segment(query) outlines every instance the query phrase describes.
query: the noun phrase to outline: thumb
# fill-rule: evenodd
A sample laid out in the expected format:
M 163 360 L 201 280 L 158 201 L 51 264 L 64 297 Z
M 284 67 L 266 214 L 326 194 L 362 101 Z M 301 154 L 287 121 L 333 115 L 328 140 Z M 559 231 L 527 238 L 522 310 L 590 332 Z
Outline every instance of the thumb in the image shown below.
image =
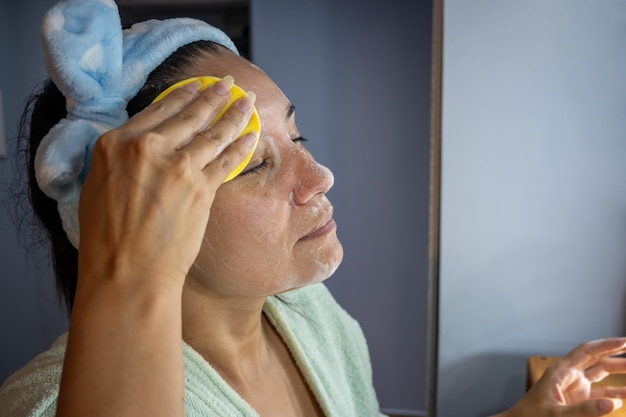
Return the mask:
M 622 407 L 622 399 L 613 399 L 605 398 L 601 399 L 591 400 L 578 403 L 574 405 L 565 407 L 560 415 L 563 417 L 597 417 L 604 416 Z

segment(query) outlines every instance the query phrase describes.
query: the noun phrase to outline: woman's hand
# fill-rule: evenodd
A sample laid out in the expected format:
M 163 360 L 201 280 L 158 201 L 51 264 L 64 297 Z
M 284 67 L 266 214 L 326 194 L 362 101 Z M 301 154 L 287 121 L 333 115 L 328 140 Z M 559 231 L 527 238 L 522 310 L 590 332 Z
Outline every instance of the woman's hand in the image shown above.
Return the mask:
M 111 277 L 128 276 L 157 285 L 159 279 L 172 280 L 181 288 L 187 273 L 198 254 L 216 191 L 230 172 L 245 158 L 254 141 L 244 138 L 234 141 L 247 123 L 252 112 L 254 97 L 244 98 L 235 103 L 219 121 L 207 128 L 211 121 L 227 102 L 233 80 L 229 76 L 200 93 L 198 81 L 180 88 L 133 117 L 126 124 L 103 135 L 97 142 L 93 151 L 93 162 L 82 191 L 80 203 L 80 281 L 88 280 L 94 271 Z
M 621 406 L 623 402 L 618 399 L 626 397 L 626 387 L 592 387 L 591 383 L 600 381 L 611 373 L 626 373 L 626 358 L 613 357 L 626 352 L 626 338 L 609 338 L 585 343 L 579 346 L 562 359 L 558 360 L 549 367 L 541 378 L 517 404 L 503 415 L 507 417 L 542 417 L 547 416 L 578 417 L 605 416 Z
M 91 169 L 85 181 L 80 200 L 80 234 L 78 286 L 72 314 L 57 409 L 57 416 L 184 416 L 184 369 L 182 341 L 181 295 L 185 278 L 199 251 L 216 191 L 231 171 L 246 157 L 254 142 L 254 137 L 235 140 L 247 123 L 252 112 L 254 95 L 240 99 L 215 124 L 208 125 L 227 102 L 233 77 L 226 77 L 200 93 L 198 84 L 191 84 L 174 91 L 162 100 L 148 107 L 119 128 L 103 135 L 95 145 Z

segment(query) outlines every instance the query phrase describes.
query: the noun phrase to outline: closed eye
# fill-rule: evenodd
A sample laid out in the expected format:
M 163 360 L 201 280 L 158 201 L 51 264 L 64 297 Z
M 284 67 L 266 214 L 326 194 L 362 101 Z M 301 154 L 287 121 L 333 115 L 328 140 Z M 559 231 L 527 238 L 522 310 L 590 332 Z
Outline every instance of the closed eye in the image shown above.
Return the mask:
M 268 159 L 264 159 L 259 163 L 255 166 L 249 167 L 239 174 L 241 176 L 249 175 L 251 174 L 258 173 L 268 166 L 269 164 Z M 302 136 L 298 136 L 298 137 L 292 139 L 292 142 L 296 143 L 300 143 L 307 142 L 308 140 Z
M 292 142 L 297 143 L 307 142 L 308 140 L 305 138 L 301 136 L 300 136 L 293 139 L 292 138 Z
M 257 173 L 261 171 L 266 167 L 268 166 L 268 161 L 269 160 L 265 159 L 253 167 L 249 167 L 239 174 L 241 176 Z

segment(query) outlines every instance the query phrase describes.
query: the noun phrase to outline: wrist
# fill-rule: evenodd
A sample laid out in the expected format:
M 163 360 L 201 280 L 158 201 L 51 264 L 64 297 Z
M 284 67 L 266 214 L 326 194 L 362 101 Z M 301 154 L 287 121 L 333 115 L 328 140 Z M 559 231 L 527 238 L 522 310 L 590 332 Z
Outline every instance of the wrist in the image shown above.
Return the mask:
M 91 259 L 87 256 L 82 256 L 79 252 L 78 273 L 78 290 L 87 290 L 93 288 L 97 289 L 102 287 L 122 292 L 127 291 L 155 296 L 160 294 L 181 295 L 187 271 L 169 269 L 156 262 L 149 263 L 134 261 L 125 257 L 104 256 L 98 259 Z
M 80 311 L 81 315 L 103 315 L 111 318 L 147 320 L 162 318 L 164 314 L 180 315 L 182 299 L 182 286 L 178 284 L 176 280 L 165 277 L 149 276 L 136 277 L 132 275 L 122 274 L 111 276 L 99 273 L 89 273 L 87 276 L 85 272 L 79 274 L 72 312 Z
M 87 243 L 79 249 L 78 260 L 79 285 L 82 281 L 91 285 L 94 280 L 98 283 L 105 281 L 124 283 L 131 285 L 135 283 L 142 286 L 159 288 L 163 286 L 168 290 L 181 291 L 189 269 L 182 266 L 178 259 L 166 254 L 157 254 L 152 251 L 145 252 L 131 248 L 125 248 L 121 245 L 104 247 L 100 246 L 92 247 Z

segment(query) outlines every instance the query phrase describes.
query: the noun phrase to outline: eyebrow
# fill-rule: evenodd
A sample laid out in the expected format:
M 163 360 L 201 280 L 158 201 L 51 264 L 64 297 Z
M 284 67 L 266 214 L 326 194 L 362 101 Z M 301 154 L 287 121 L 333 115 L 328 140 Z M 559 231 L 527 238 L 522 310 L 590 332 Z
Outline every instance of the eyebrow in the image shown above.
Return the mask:
M 292 116 L 295 111 L 295 107 L 292 103 L 288 103 L 287 107 L 286 118 L 287 119 L 288 119 Z

